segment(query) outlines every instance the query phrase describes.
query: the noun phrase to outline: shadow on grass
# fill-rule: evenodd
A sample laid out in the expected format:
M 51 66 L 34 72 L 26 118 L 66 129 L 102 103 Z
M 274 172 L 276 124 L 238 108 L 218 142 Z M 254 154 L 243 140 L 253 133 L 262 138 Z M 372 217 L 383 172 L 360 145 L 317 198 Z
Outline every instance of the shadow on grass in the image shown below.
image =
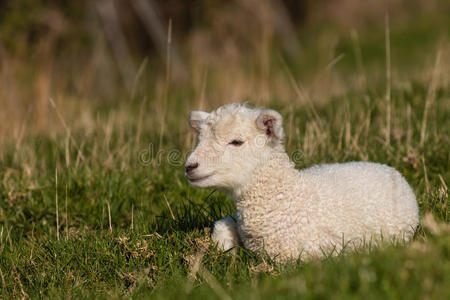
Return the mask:
M 157 217 L 155 226 L 156 231 L 161 234 L 176 232 L 188 232 L 196 230 L 202 230 L 206 227 L 211 227 L 214 222 L 219 219 L 231 214 L 234 208 L 229 203 L 225 203 L 219 199 L 212 197 L 216 190 L 213 190 L 202 202 L 202 204 L 195 203 L 188 199 L 183 199 L 181 205 L 172 211 L 168 210 L 164 211 L 163 214 Z

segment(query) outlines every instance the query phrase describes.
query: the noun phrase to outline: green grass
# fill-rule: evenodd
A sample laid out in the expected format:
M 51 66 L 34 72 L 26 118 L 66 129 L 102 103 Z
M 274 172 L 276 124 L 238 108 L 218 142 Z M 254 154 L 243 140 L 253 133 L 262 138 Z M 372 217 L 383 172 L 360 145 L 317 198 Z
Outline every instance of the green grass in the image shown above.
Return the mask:
M 292 298 L 300 296 L 329 298 L 366 297 L 412 298 L 425 297 L 440 299 L 450 295 L 450 242 L 448 230 L 436 235 L 420 230 L 415 241 L 411 244 L 385 247 L 318 261 L 285 266 L 276 264 L 241 249 L 235 254 L 218 252 L 208 241 L 208 234 L 204 229 L 217 219 L 233 212 L 233 203 L 219 192 L 204 191 L 190 188 L 183 177 L 183 167 L 164 163 L 147 166 L 142 164 L 131 142 L 127 142 L 122 153 L 120 143 L 103 144 L 104 136 L 100 133 L 84 140 L 84 160 L 76 167 L 77 146 L 69 147 L 70 166 L 66 166 L 65 137 L 28 137 L 22 147 L 32 149 L 33 155 L 24 151 L 5 150 L 1 173 L 0 247 L 1 293 L 3 297 L 28 295 L 32 297 L 135 297 L 176 298 L 188 296 L 198 298 L 221 298 L 229 296 L 239 298 Z M 300 167 L 322 162 L 358 160 L 364 158 L 393 165 L 405 175 L 417 193 L 422 214 L 429 210 L 440 220 L 448 223 L 450 219 L 448 192 L 441 181 L 450 182 L 449 161 L 449 111 L 444 102 L 449 97 L 448 90 L 442 90 L 434 106 L 434 117 L 429 124 L 427 144 L 422 149 L 418 149 L 422 103 L 414 104 L 414 93 L 394 91 L 393 103 L 397 113 L 393 120 L 400 123 L 397 129 L 407 125 L 400 108 L 407 103 L 411 103 L 413 114 L 412 156 L 407 156 L 404 136 L 387 147 L 383 145 L 381 127 L 383 116 L 377 103 L 365 103 L 357 95 L 338 98 L 333 103 L 317 109 L 325 136 L 322 144 L 298 161 Z M 292 140 L 289 152 L 308 142 L 305 138 L 311 125 L 304 108 L 295 112 L 294 123 L 301 133 L 298 138 L 289 134 Z M 365 136 L 355 137 L 359 126 L 367 116 L 366 111 L 373 125 Z M 193 260 L 204 252 L 201 268 L 193 280 L 189 279 Z M 57 241 L 55 168 L 58 170 L 59 241 Z M 342 122 L 351 124 L 350 137 L 341 136 Z M 132 128 L 126 128 L 128 138 L 135 136 Z M 109 227 L 108 204 L 111 216 L 111 231 Z M 89 158 L 95 150 L 96 159 Z M 165 197 L 173 212 L 172 217 Z
M 311 81 L 299 85 L 308 95 L 302 98 L 296 91 L 298 78 L 308 78 L 311 66 L 302 71 L 302 63 L 283 63 L 278 52 L 271 56 L 269 78 L 283 76 L 289 96 L 273 93 L 266 105 L 279 110 L 284 117 L 287 149 L 300 169 L 317 163 L 369 160 L 388 164 L 398 169 L 407 179 L 416 193 L 422 216 L 431 214 L 437 221 L 429 218 L 418 230 L 413 242 L 403 245 L 384 245 L 311 262 L 297 262 L 281 265 L 243 249 L 222 253 L 210 243 L 208 229 L 214 221 L 234 212 L 234 203 L 219 191 L 193 189 L 183 177 L 184 156 L 193 144 L 186 120 L 188 109 L 195 109 L 198 103 L 192 100 L 199 94 L 194 83 L 171 86 L 166 100 L 153 90 L 107 104 L 84 101 L 85 111 L 71 111 L 64 106 L 64 96 L 57 100 L 57 108 L 49 110 L 56 128 L 47 132 L 28 131 L 4 142 L 0 154 L 0 297 L 63 298 L 156 298 L 283 299 L 296 298 L 348 299 L 411 298 L 444 299 L 450 297 L 450 213 L 448 186 L 450 182 L 450 93 L 448 85 L 448 47 L 443 46 L 439 77 L 434 94 L 432 81 L 437 35 L 431 42 L 422 31 L 412 28 L 407 36 L 393 30 L 393 53 L 402 60 L 401 67 L 393 63 L 390 143 L 386 143 L 386 114 L 383 37 L 377 33 L 361 38 L 362 54 L 375 57 L 366 67 L 366 74 L 358 73 L 350 38 L 342 36 L 337 52 L 345 53 L 345 59 L 324 77 L 322 66 L 316 67 L 321 88 L 317 91 Z M 212 69 L 205 88 L 206 98 L 213 95 L 220 81 L 219 69 Z M 333 82 L 337 78 L 338 92 L 323 93 Z M 420 35 L 425 42 L 414 49 L 415 35 Z M 354 83 L 363 74 L 367 82 L 356 88 Z M 304 51 L 312 59 L 316 48 L 312 45 Z M 424 113 L 427 97 L 429 105 L 425 124 Z M 160 116 L 167 104 L 168 109 L 164 120 Z M 216 102 L 211 100 L 206 106 L 213 109 Z M 166 123 L 164 131 L 160 130 L 161 121 Z M 374 36 L 381 41 L 372 46 Z M 261 104 L 260 99 L 245 99 Z M 421 54 L 424 48 L 429 50 L 426 56 Z M 246 65 L 242 73 L 251 73 Z M 421 143 L 421 131 L 427 133 Z M 156 82 L 150 89 L 161 87 Z M 276 90 L 269 81 L 264 83 Z

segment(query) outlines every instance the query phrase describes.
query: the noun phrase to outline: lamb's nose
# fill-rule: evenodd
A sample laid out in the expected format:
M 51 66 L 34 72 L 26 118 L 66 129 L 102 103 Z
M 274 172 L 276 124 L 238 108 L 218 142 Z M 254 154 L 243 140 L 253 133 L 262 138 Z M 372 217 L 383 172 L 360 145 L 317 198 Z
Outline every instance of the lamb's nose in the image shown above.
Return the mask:
M 194 164 L 190 164 L 186 166 L 186 173 L 190 174 L 188 173 L 190 173 L 200 165 L 197 163 L 192 163 Z

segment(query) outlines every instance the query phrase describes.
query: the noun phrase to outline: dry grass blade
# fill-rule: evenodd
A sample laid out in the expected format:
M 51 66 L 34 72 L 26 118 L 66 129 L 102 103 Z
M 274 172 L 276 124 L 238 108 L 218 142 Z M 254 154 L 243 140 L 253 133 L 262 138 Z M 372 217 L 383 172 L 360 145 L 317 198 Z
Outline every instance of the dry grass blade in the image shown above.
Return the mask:
M 3 289 L 4 288 L 6 288 L 6 283 L 2 269 L 0 267 L 0 275 L 2 282 Z
M 431 189 L 428 177 L 426 165 L 424 156 L 422 156 L 422 160 L 424 173 L 425 185 L 427 194 L 430 194 L 431 190 Z
M 188 276 L 188 280 L 189 278 L 186 288 L 186 293 L 189 294 L 192 290 L 194 281 L 197 277 L 197 273 L 199 272 L 201 266 L 202 260 L 206 252 L 202 251 L 198 253 L 197 254 L 197 255 L 187 258 L 188 261 L 190 265 L 190 270 Z
M 321 121 L 319 116 L 311 100 L 307 94 L 296 81 L 291 71 L 283 58 L 281 56 L 281 61 L 285 70 L 287 73 L 292 86 L 299 99 L 305 104 L 306 104 L 312 113 L 312 115 L 310 115 L 310 118 L 314 118 L 316 122 L 320 125 L 321 125 Z
M 112 233 L 112 226 L 111 213 L 111 209 L 109 201 L 107 201 L 108 214 L 109 226 L 109 232 Z
M 428 87 L 427 94 L 425 102 L 424 113 L 422 123 L 420 138 L 420 147 L 423 147 L 426 139 L 426 134 L 428 114 L 430 107 L 434 101 L 437 87 L 439 78 L 440 69 L 441 51 L 439 50 L 437 54 L 432 76 Z
M 20 290 L 21 294 L 21 299 L 25 299 L 29 298 L 29 295 L 25 292 L 23 284 L 21 280 L 21 275 L 18 271 L 13 259 L 11 257 L 12 269 L 12 275 L 14 278 L 14 283 L 19 285 Z
M 443 178 L 441 174 L 438 175 L 443 187 L 445 191 L 445 193 L 448 189 L 447 184 L 446 184 L 444 179 Z
M 145 57 L 145 58 L 142 62 L 134 78 L 132 87 L 131 96 L 133 98 L 135 97 L 137 92 L 138 86 L 140 79 L 144 73 L 145 70 L 147 66 L 149 60 L 148 57 Z
M 133 232 L 134 228 L 134 204 L 132 204 L 132 208 L 131 219 L 131 229 Z
M 59 216 L 58 199 L 58 176 L 57 169 L 55 169 L 55 200 L 56 218 L 56 233 L 58 243 L 60 239 L 59 236 Z
M 230 300 L 232 299 L 221 285 L 213 275 L 206 269 L 202 266 L 200 266 L 199 274 L 203 276 L 201 277 L 204 277 L 207 283 L 220 299 L 225 300 Z
M 72 137 L 70 128 L 69 128 L 64 119 L 62 115 L 57 108 L 56 104 L 52 98 L 50 98 L 48 99 L 51 105 L 54 109 L 57 117 L 60 122 L 63 126 L 66 131 L 66 133 L 72 143 L 76 148 L 78 150 L 77 159 L 78 161 L 78 158 L 82 160 L 83 162 L 85 159 L 85 158 L 81 150 L 81 147 L 78 147 L 78 145 L 75 139 Z
M 385 97 L 386 103 L 386 120 L 385 139 L 386 146 L 390 146 L 391 128 L 391 61 L 390 38 L 390 33 L 389 16 L 390 15 L 386 14 L 385 19 L 385 45 L 386 55 L 385 53 L 386 61 L 386 93 Z
M 172 219 L 174 220 L 176 219 L 173 212 L 169 202 L 165 194 L 163 196 L 167 205 L 167 206 L 169 209 Z
M 68 190 L 67 185 L 66 183 L 65 192 L 65 224 L 66 240 L 68 240 L 69 236 L 69 225 L 68 208 Z

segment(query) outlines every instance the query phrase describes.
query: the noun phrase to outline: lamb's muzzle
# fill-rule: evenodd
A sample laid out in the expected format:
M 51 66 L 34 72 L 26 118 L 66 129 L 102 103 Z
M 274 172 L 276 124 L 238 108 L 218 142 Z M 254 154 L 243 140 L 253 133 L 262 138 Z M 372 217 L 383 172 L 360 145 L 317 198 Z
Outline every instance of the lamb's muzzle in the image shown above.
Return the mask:
M 198 167 L 199 164 L 197 163 L 192 163 L 194 164 L 190 164 L 185 167 L 185 171 L 188 176 L 189 174 Z
M 418 205 L 413 191 L 402 175 L 393 168 L 377 163 L 361 162 L 321 165 L 299 171 L 295 169 L 284 149 L 282 142 L 283 137 L 282 118 L 278 112 L 265 109 L 254 109 L 238 104 L 228 104 L 210 113 L 195 111 L 190 114 L 190 124 L 198 133 L 199 143 L 186 162 L 186 176 L 192 185 L 200 187 L 216 187 L 231 193 L 236 203 L 237 215 L 217 221 L 214 226 L 212 237 L 218 246 L 226 250 L 240 243 L 250 250 L 265 251 L 274 258 L 281 260 L 292 258 L 309 258 L 338 253 L 344 248 L 356 248 L 368 242 L 376 242 L 382 240 L 411 240 L 418 223 Z

